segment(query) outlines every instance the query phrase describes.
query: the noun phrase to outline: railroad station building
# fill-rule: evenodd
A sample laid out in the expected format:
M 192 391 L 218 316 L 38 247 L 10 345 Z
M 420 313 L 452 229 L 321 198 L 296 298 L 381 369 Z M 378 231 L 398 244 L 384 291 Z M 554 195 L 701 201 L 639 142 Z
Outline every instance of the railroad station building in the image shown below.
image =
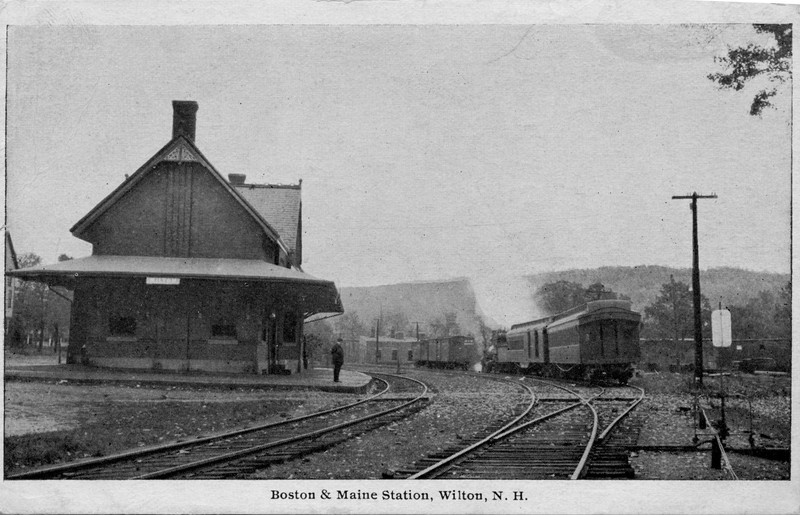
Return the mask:
M 12 276 L 66 287 L 74 291 L 70 327 L 71 338 L 67 361 L 105 367 L 281 374 L 301 371 L 303 323 L 307 318 L 324 313 L 342 313 L 342 304 L 334 283 L 307 275 L 302 269 L 301 185 L 271 185 L 247 184 L 245 174 L 233 173 L 224 178 L 201 153 L 195 143 L 197 102 L 173 101 L 173 138 L 70 229 L 73 235 L 92 244 L 91 256 L 9 272 Z

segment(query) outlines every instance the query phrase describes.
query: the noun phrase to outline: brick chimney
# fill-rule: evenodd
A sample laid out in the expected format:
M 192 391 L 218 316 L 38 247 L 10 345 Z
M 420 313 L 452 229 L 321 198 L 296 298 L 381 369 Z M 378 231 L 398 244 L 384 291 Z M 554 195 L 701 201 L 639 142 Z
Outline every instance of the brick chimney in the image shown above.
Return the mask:
M 228 177 L 230 184 L 235 185 L 245 185 L 246 175 L 244 174 L 230 173 L 232 174 L 228 174 Z
M 198 109 L 198 104 L 194 101 L 172 101 L 173 109 L 173 139 L 180 135 L 183 135 L 193 142 L 195 138 L 196 122 L 196 113 Z

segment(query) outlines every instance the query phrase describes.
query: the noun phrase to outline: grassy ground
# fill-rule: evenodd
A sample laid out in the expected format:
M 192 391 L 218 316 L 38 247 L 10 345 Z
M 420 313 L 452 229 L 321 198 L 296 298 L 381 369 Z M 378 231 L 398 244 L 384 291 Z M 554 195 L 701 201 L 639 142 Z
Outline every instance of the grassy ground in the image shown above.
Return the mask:
M 8 436 L 4 439 L 5 451 L 4 470 L 6 474 L 27 467 L 46 465 L 80 458 L 101 456 L 126 449 L 183 439 L 283 418 L 310 404 L 318 404 L 322 397 L 316 400 L 292 398 L 286 399 L 235 400 L 237 390 L 227 390 L 221 393 L 228 400 L 210 401 L 205 399 L 208 392 L 201 389 L 193 389 L 195 399 L 134 398 L 126 394 L 129 388 L 115 388 L 124 399 L 109 398 L 104 402 L 87 402 L 77 406 L 62 405 L 65 410 L 74 409 L 72 424 L 68 428 L 45 432 Z M 71 387 L 91 389 L 91 385 Z

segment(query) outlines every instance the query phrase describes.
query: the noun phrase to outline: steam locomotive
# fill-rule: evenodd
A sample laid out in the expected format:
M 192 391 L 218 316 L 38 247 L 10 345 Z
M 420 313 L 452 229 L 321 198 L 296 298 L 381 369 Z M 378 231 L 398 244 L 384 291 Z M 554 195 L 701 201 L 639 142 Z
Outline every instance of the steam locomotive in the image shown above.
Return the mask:
M 586 380 L 610 379 L 625 384 L 633 373 L 632 364 L 640 357 L 639 334 L 641 315 L 631 310 L 631 301 L 619 300 L 595 300 L 556 315 L 514 325 L 506 334 L 505 340 L 499 338 L 495 345 L 495 352 L 486 363 L 486 369 L 507 372 L 521 371 L 549 377 L 561 377 Z

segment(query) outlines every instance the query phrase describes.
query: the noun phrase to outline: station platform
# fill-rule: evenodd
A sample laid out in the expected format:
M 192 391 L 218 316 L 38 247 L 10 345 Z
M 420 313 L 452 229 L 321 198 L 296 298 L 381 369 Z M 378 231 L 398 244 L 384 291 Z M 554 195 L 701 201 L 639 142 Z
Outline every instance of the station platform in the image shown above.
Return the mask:
M 240 387 L 274 389 L 312 389 L 330 392 L 349 393 L 363 393 L 367 391 L 371 378 L 363 373 L 342 368 L 339 383 L 333 382 L 333 368 L 310 368 L 302 372 L 288 375 L 259 375 L 214 373 L 195 371 L 182 372 L 103 368 L 70 364 L 22 364 L 6 361 L 4 369 L 5 380 L 28 381 L 32 380 L 47 381 L 64 381 L 108 383 L 159 384 L 217 387 Z

